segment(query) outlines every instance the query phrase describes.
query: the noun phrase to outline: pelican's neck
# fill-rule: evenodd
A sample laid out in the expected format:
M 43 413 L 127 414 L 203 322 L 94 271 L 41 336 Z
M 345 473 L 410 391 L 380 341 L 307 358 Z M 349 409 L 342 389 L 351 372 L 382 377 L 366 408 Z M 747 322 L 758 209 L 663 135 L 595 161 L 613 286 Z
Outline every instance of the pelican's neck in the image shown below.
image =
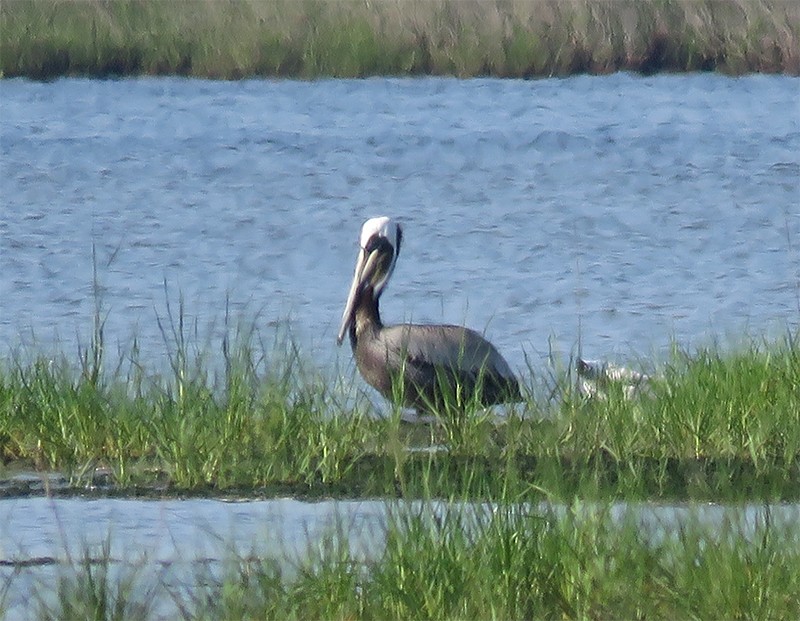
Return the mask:
M 358 340 L 362 338 L 369 338 L 376 335 L 383 326 L 380 318 L 379 307 L 379 296 L 374 296 L 374 291 L 371 287 L 367 287 L 362 293 L 356 307 L 354 319 L 350 327 L 349 334 L 352 348 L 355 350 Z

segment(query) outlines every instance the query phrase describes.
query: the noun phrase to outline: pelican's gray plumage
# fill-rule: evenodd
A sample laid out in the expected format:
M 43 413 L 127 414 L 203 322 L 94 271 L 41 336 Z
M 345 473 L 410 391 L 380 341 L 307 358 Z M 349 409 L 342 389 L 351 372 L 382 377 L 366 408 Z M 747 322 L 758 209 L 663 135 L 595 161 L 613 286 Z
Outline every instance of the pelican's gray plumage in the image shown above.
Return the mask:
M 509 366 L 495 347 L 475 331 L 455 325 L 426 325 L 406 324 L 383 326 L 379 312 L 379 299 L 393 271 L 402 241 L 402 228 L 387 216 L 366 220 L 361 231 L 359 253 L 337 340 L 340 345 L 348 332 L 358 368 L 365 380 L 388 399 L 416 409 L 436 412 L 446 404 L 462 405 L 473 403 L 485 405 L 520 400 L 519 384 Z

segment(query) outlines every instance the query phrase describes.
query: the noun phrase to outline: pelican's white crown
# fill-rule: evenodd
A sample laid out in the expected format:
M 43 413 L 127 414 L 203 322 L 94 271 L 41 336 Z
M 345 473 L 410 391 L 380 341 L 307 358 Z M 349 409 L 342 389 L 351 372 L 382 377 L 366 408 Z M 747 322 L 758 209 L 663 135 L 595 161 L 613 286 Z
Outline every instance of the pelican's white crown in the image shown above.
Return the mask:
M 389 217 L 385 216 L 369 218 L 362 226 L 360 238 L 360 246 L 363 250 L 372 236 L 377 234 L 387 239 L 397 252 L 398 228 L 398 224 Z

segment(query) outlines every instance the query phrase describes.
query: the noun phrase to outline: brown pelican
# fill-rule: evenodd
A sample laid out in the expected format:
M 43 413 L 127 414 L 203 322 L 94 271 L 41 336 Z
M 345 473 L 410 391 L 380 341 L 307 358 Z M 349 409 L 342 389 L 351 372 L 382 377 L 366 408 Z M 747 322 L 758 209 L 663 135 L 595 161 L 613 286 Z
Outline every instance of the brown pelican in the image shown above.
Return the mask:
M 402 227 L 388 217 L 376 217 L 366 221 L 361 229 L 359 253 L 337 340 L 340 346 L 348 331 L 357 366 L 363 378 L 389 400 L 420 411 L 441 413 L 442 408 L 455 406 L 459 411 L 471 404 L 483 406 L 504 402 L 520 400 L 519 384 L 507 363 L 493 345 L 473 330 L 453 325 L 424 325 L 406 324 L 383 326 L 379 312 L 379 299 L 393 271 L 402 242 Z

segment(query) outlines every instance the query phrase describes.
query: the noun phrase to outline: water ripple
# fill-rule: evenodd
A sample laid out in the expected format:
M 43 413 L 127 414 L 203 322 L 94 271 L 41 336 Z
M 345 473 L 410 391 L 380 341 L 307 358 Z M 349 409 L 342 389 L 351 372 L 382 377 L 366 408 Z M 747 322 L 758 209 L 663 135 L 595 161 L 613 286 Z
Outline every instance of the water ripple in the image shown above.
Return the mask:
M 797 287 L 800 270 L 800 120 L 785 111 L 796 104 L 797 79 L 779 76 L 726 77 L 709 75 L 637 77 L 622 75 L 529 81 L 422 79 L 216 82 L 167 78 L 106 81 L 61 80 L 45 84 L 6 79 L 1 100 L 3 208 L 0 224 L 0 340 L 12 347 L 31 330 L 45 349 L 59 333 L 87 341 L 92 319 L 92 246 L 96 247 L 108 318 L 106 334 L 122 342 L 135 332 L 143 354 L 161 357 L 164 345 L 154 317 L 165 308 L 164 281 L 171 303 L 182 295 L 188 310 L 217 332 L 227 304 L 259 316 L 265 328 L 289 319 L 302 348 L 325 365 L 341 353 L 331 343 L 355 259 L 357 232 L 365 217 L 393 213 L 406 224 L 406 239 L 392 284 L 383 302 L 384 319 L 463 323 L 485 330 L 515 367 L 526 369 L 525 353 L 546 352 L 552 342 L 567 352 L 580 340 L 587 354 L 597 358 L 666 352 L 672 339 L 698 345 L 720 334 L 778 332 L 798 324 Z

